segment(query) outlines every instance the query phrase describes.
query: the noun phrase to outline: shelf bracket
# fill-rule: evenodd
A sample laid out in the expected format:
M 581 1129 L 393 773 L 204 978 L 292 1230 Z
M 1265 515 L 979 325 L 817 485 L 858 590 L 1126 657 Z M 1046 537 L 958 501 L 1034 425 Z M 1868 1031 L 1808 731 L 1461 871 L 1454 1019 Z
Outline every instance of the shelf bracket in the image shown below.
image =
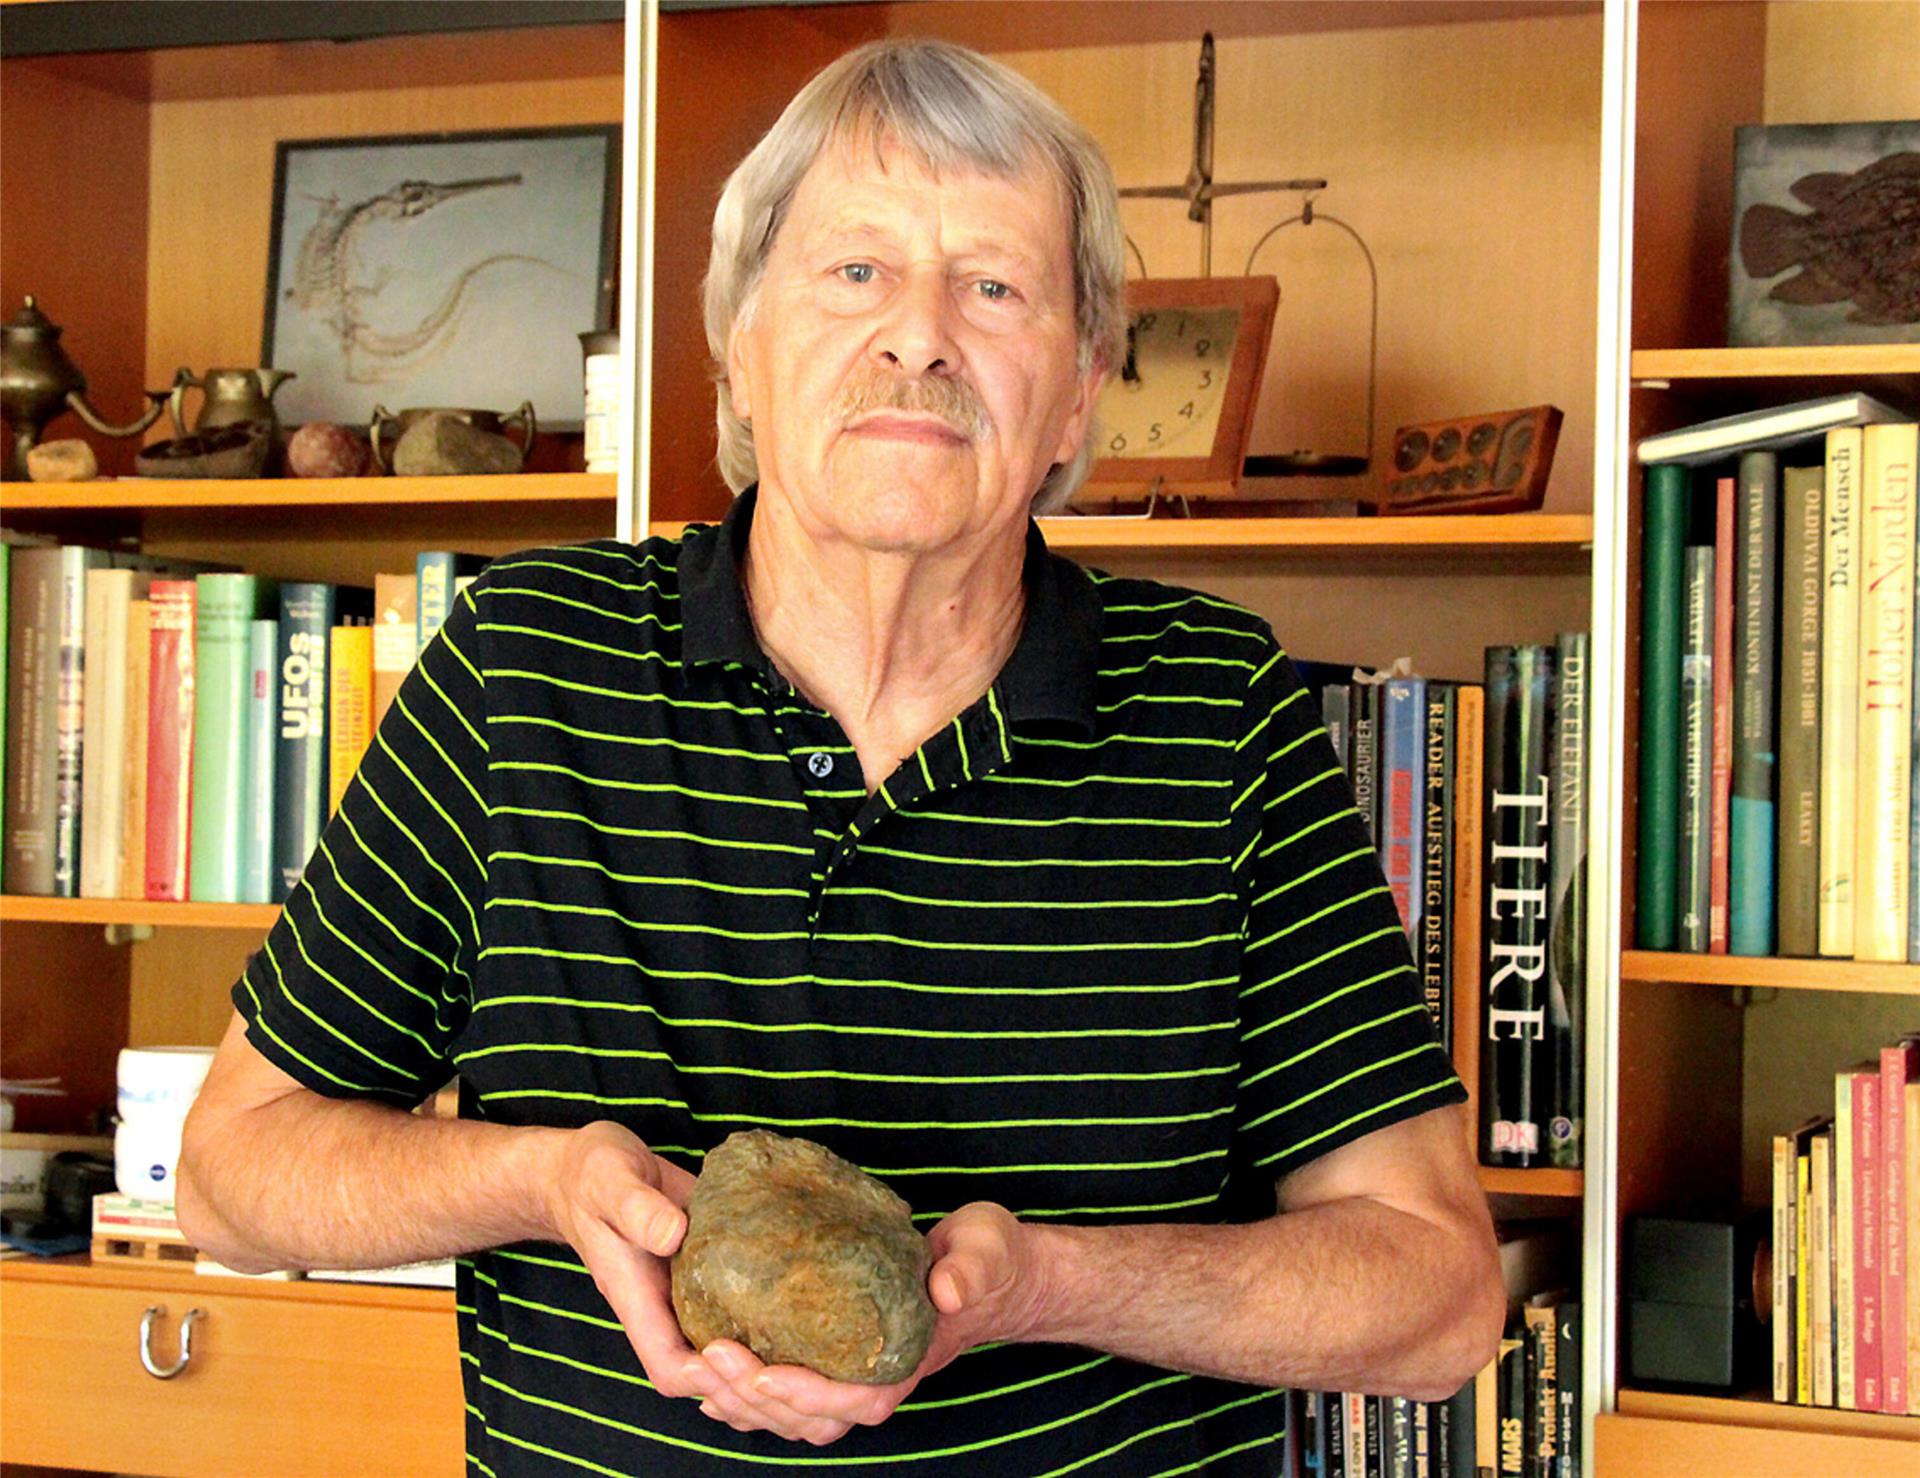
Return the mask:
M 110 923 L 104 926 L 105 939 L 109 946 L 118 946 L 127 945 L 151 939 L 154 933 L 153 926 L 145 924 L 132 924 Z

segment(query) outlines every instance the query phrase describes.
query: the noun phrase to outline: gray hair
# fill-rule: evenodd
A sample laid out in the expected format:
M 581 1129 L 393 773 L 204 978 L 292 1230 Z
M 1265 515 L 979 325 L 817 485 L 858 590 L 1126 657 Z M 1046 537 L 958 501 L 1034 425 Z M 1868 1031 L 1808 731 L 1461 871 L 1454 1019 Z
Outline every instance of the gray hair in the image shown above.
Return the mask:
M 850 141 L 867 134 L 899 144 L 929 173 L 966 168 L 1008 179 L 1038 164 L 1050 170 L 1062 185 L 1070 217 L 1079 370 L 1121 363 L 1125 333 L 1123 238 L 1114 179 L 1099 145 L 1048 96 L 1008 66 L 960 46 L 929 40 L 887 40 L 864 45 L 824 67 L 800 92 L 727 180 L 714 214 L 709 269 L 703 285 L 704 322 L 717 384 L 718 466 L 736 494 L 757 478 L 751 428 L 735 413 L 727 375 L 727 344 L 736 322 L 749 322 L 768 254 L 800 181 L 830 141 Z M 1034 512 L 1050 512 L 1064 506 L 1091 467 L 1097 436 L 1092 426 L 1072 462 L 1053 466 L 1034 495 Z

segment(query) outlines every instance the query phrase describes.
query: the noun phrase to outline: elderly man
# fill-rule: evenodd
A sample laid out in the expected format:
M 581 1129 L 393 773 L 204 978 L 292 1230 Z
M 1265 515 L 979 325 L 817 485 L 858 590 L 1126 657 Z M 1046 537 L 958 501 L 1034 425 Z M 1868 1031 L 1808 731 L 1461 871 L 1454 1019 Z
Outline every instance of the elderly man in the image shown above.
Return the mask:
M 380 1265 L 456 1254 L 470 1464 L 488 1474 L 729 1473 L 753 1464 L 882 1474 L 1272 1473 L 1290 1384 L 1444 1398 L 1491 1356 L 1504 1304 L 1453 1072 L 1432 1039 L 1397 918 L 1309 697 L 1263 621 L 1207 595 L 1087 572 L 1049 554 L 1029 513 L 1068 494 L 1085 467 L 1095 398 L 1121 338 L 1121 246 L 1112 178 L 1091 139 L 1031 86 L 995 62 L 943 44 L 883 43 L 826 68 L 738 168 L 717 207 L 706 310 L 720 381 L 721 466 L 740 494 L 723 523 L 671 540 L 536 551 L 497 560 L 471 588 L 407 682 L 280 921 L 233 994 L 238 1012 L 186 1133 L 179 1214 L 191 1239 L 237 1267 Z M 820 1140 L 897 1189 L 931 1242 L 935 1342 L 914 1379 L 891 1387 L 840 1384 L 725 1342 L 689 1349 L 667 1301 L 667 1268 L 701 1156 L 730 1132 L 755 1126 Z M 458 1122 L 402 1112 L 456 1071 L 463 1088 Z

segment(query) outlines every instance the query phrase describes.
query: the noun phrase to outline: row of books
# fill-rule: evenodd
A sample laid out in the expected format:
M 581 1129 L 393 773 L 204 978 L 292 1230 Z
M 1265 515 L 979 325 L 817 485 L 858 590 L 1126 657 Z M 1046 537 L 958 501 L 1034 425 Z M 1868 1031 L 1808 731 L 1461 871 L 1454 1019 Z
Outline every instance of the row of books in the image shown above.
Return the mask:
M 1920 875 L 1912 850 L 1919 843 L 1915 687 L 1915 424 L 1882 421 L 1833 428 L 1795 446 L 1738 448 L 1734 463 L 1655 462 L 1645 472 L 1636 936 L 1642 949 L 1920 962 Z M 1893 414 L 1871 401 L 1865 415 Z
M 0 847 L 0 888 L 18 895 L 276 903 L 296 884 L 400 680 L 448 612 L 453 593 L 480 566 L 477 557 L 423 551 L 411 573 L 378 577 L 376 589 L 271 579 L 156 557 L 70 545 L 0 546 L 0 695 L 4 701 L 4 845 Z
M 1877 1057 L 1835 1074 L 1832 1110 L 1772 1139 L 1772 1390 L 1776 1402 L 1920 1415 L 1920 1273 L 1912 1252 L 1920 1232 L 1920 1032 L 1883 1048 Z
M 1566 1227 L 1516 1222 L 1500 1227 L 1502 1268 L 1509 1288 L 1509 1324 L 1495 1360 L 1445 1402 L 1424 1403 L 1405 1398 L 1346 1392 L 1290 1391 L 1284 1473 L 1300 1478 L 1573 1478 L 1581 1474 L 1581 1307 L 1560 1282 L 1571 1270 L 1571 1239 Z
M 1457 1063 L 1468 1059 L 1454 1035 L 1451 1001 L 1458 988 L 1477 996 L 1480 1158 L 1489 1166 L 1580 1166 L 1583 1156 L 1588 636 L 1570 632 L 1551 645 L 1488 648 L 1482 685 L 1425 678 L 1397 669 L 1384 673 L 1303 664 L 1304 680 L 1318 687 L 1327 731 L 1381 854 L 1382 866 L 1409 936 L 1439 1038 Z

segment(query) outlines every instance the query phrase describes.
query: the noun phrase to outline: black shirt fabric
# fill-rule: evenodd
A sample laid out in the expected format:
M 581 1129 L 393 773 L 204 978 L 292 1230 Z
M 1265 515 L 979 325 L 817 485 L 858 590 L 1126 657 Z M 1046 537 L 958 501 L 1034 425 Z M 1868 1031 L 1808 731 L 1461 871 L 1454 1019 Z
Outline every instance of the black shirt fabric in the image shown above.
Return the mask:
M 1275 1180 L 1346 1141 L 1465 1097 L 1432 1032 L 1395 908 L 1313 703 L 1264 621 L 1214 596 L 1080 568 L 1028 533 L 1023 634 L 992 687 L 868 793 L 845 732 L 783 680 L 756 643 L 737 573 L 756 499 L 749 490 L 721 524 L 665 539 L 535 550 L 498 559 L 467 589 L 403 686 L 303 878 L 233 995 L 259 1051 L 315 1091 L 411 1105 L 457 1071 L 464 1117 L 567 1127 L 611 1117 L 690 1172 L 731 1131 L 760 1127 L 819 1141 L 893 1187 L 923 1230 L 970 1200 L 994 1200 L 1028 1220 L 1087 1225 L 1251 1220 L 1273 1211 Z M 673 1475 L 805 1470 L 866 1475 L 1273 1474 L 1281 1457 L 1283 1394 L 1054 1345 L 983 1346 L 926 1380 L 889 1420 L 822 1449 L 731 1428 L 654 1393 L 611 1311 L 570 1247 L 522 1243 L 458 1259 L 456 1294 L 472 1469 L 490 1475 Z

